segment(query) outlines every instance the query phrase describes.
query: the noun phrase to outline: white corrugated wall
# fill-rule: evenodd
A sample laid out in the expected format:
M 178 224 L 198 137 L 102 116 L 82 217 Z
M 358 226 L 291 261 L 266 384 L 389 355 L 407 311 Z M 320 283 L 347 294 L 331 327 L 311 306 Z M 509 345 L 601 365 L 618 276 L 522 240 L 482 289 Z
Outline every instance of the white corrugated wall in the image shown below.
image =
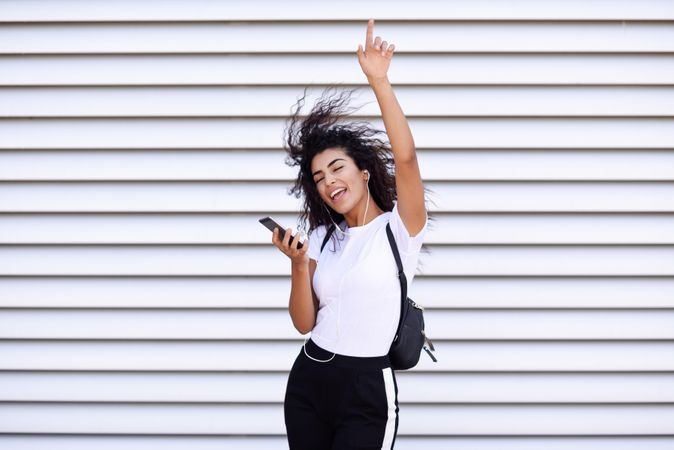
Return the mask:
M 375 32 L 397 45 L 389 76 L 412 128 L 426 185 L 434 190 L 436 222 L 410 296 L 426 306 L 429 333 L 435 340 L 439 362 L 433 365 L 425 355 L 416 369 L 399 373 L 400 426 L 395 448 L 484 450 L 673 449 L 674 440 L 674 1 L 418 1 L 414 2 L 36 1 L 0 1 L 0 449 L 287 449 L 282 406 L 287 373 L 302 343 L 287 314 L 290 266 L 256 219 L 268 213 L 292 227 L 299 201 L 285 194 L 294 172 L 283 163 L 282 134 L 285 119 L 304 86 L 314 84 L 312 99 L 326 83 L 363 86 L 362 102 L 374 100 L 354 55 L 370 16 L 376 19 Z M 376 103 L 370 103 L 353 116 L 383 126 Z

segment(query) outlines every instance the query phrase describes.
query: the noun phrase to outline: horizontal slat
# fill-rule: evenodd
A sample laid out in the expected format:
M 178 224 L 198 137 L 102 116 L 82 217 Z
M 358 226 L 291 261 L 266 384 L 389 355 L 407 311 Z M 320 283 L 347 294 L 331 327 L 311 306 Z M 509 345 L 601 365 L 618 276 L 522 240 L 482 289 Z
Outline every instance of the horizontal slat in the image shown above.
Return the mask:
M 0 212 L 122 212 L 126 213 L 209 212 L 250 212 L 264 216 L 279 213 L 298 213 L 303 200 L 287 194 L 290 183 L 276 182 L 133 182 L 65 182 L 0 182 Z M 429 182 L 424 185 L 432 191 L 427 195 L 429 211 L 434 212 L 620 212 L 674 212 L 674 182 L 506 182 Z
M 0 447 L 13 450 L 117 450 L 121 448 L 128 450 L 183 450 L 187 448 L 194 450 L 219 450 L 226 449 L 249 450 L 288 450 L 288 441 L 285 435 L 208 436 L 179 436 L 171 434 L 166 436 L 110 435 L 101 435 L 21 434 L 2 433 L 0 437 Z M 396 450 L 400 449 L 437 450 L 439 445 L 446 445 L 446 442 L 451 442 L 456 438 L 424 438 L 403 436 L 396 439 Z M 640 447 L 645 450 L 660 450 L 662 445 L 674 440 L 674 438 L 641 438 L 637 440 L 625 438 L 628 442 L 649 445 Z M 612 442 L 613 438 L 600 438 L 603 445 L 611 445 L 611 447 L 593 447 L 592 450 L 602 450 L 606 449 L 617 450 L 628 449 Z M 578 445 L 595 444 L 596 438 L 584 438 L 584 443 L 578 438 Z M 553 438 L 537 438 L 541 443 L 546 439 L 552 442 Z M 531 440 L 527 438 L 521 441 L 527 444 Z M 568 447 L 572 449 L 585 449 L 585 447 Z M 467 438 L 457 438 L 467 442 Z M 487 440 L 490 438 L 474 438 Z M 556 437 L 555 442 L 560 440 Z
M 0 370 L 75 370 L 98 371 L 102 370 L 147 371 L 289 371 L 302 348 L 302 339 L 290 341 L 183 341 L 171 342 L 153 341 L 40 341 L 0 340 Z M 593 341 L 535 342 L 502 341 L 484 342 L 457 342 L 434 340 L 438 362 L 434 362 L 424 353 L 414 371 L 478 371 L 482 372 L 523 371 L 531 372 L 622 371 L 657 372 L 674 370 L 674 342 L 597 342 Z
M 269 53 L 295 52 L 310 53 L 355 52 L 357 41 L 364 33 L 366 20 L 356 22 L 300 23 L 163 23 L 155 24 L 139 23 L 87 24 L 79 23 L 57 24 L 5 24 L 0 27 L 0 54 L 99 53 L 205 53 L 209 52 L 250 53 L 256 52 Z M 674 27 L 669 23 L 582 22 L 578 23 L 517 23 L 393 22 L 377 22 L 376 33 L 393 40 L 397 52 L 669 52 L 674 51 Z M 269 36 L 273 36 L 273 47 L 269 42 Z
M 107 435 L 87 436 L 48 434 L 41 435 L 1 434 L 0 445 L 13 450 L 35 450 L 39 449 L 60 450 L 117 450 L 121 448 L 128 450 L 183 450 L 187 448 L 194 450 L 217 450 L 226 449 L 249 450 L 288 450 L 288 442 L 286 436 L 254 435 L 240 436 L 179 436 L 175 435 L 163 436 L 113 436 Z M 642 437 L 626 436 L 613 437 L 609 436 L 589 436 L 583 437 L 561 436 L 544 437 L 534 436 L 500 436 L 496 439 L 489 437 L 412 436 L 398 435 L 395 441 L 395 450 L 445 450 L 449 448 L 460 448 L 466 450 L 631 450 L 637 448 L 641 450 L 670 450 L 674 444 L 674 438 L 663 436 L 646 436 Z
M 101 215 L 61 214 L 5 214 L 0 221 L 0 244 L 269 244 L 273 235 L 256 221 L 265 214 L 194 214 L 190 215 L 146 214 Z M 497 214 L 438 214 L 431 219 L 424 242 L 428 244 L 661 244 L 674 244 L 674 214 L 641 214 L 637 215 L 603 214 Z M 283 227 L 298 229 L 298 215 L 281 213 L 272 215 Z
M 298 85 L 334 83 L 351 84 L 364 84 L 367 80 L 358 65 L 354 39 L 352 54 L 286 55 L 238 55 L 234 54 L 212 55 L 52 55 L 0 56 L 0 86 L 63 85 L 76 86 L 117 85 L 189 85 L 200 84 L 223 85 L 231 84 L 248 85 Z M 626 54 L 622 55 L 600 54 L 484 54 L 451 54 L 441 55 L 399 54 L 390 68 L 388 75 L 393 84 L 467 84 L 471 85 L 494 84 L 593 84 L 608 85 L 637 84 L 641 85 L 674 83 L 674 56 L 667 54 Z
M 168 180 L 210 180 L 283 181 L 290 183 L 297 175 L 298 169 L 285 164 L 286 153 L 281 150 L 229 150 L 225 151 L 195 150 L 144 151 L 140 150 L 85 151 L 49 150 L 21 150 L 0 152 L 0 180 Z M 650 160 L 647 155 L 644 159 L 625 157 L 629 160 L 645 161 L 643 169 L 648 170 L 647 165 L 657 172 L 655 161 L 663 162 L 670 159 L 674 160 L 674 151 L 654 151 Z M 432 151 L 427 151 L 428 159 L 437 161 L 439 155 Z M 673 168 L 671 180 L 674 180 Z
M 53 404 L 37 403 L 33 404 L 0 404 L 0 432 L 24 433 L 197 434 L 280 434 L 285 432 L 282 405 L 219 404 L 209 405 L 186 405 L 58 403 Z M 472 405 L 468 406 L 422 405 L 406 405 L 398 429 L 400 435 L 420 434 L 441 435 L 597 435 L 633 435 L 637 434 L 668 435 L 674 433 L 674 405 L 517 405 Z
M 98 245 L 81 246 L 31 246 L 9 245 L 0 247 L 0 276 L 70 275 L 143 276 L 229 276 L 290 275 L 290 259 L 270 243 L 268 245 L 252 246 L 132 246 L 125 245 L 105 246 Z M 588 246 L 576 245 L 554 246 L 485 246 L 433 246 L 429 248 L 431 255 L 422 253 L 417 273 L 436 276 L 656 276 L 674 276 L 674 246 Z
M 0 309 L 0 339 L 105 339 L 128 340 L 144 339 L 155 340 L 246 339 L 250 340 L 291 339 L 299 337 L 300 333 L 293 327 L 287 310 L 157 310 L 68 310 Z M 512 310 L 484 311 L 468 310 L 429 310 L 424 315 L 427 333 L 431 338 L 443 340 L 577 340 L 598 339 L 609 340 L 674 339 L 674 311 L 654 310 L 608 311 L 604 310 L 566 311 Z M 367 320 L 354 317 L 350 325 L 356 329 L 367 326 Z
M 389 1 L 386 8 L 377 3 L 370 4 L 352 0 L 346 0 L 340 3 L 340 8 L 326 8 L 320 3 L 304 1 L 292 1 L 281 4 L 270 0 L 239 2 L 196 0 L 186 4 L 182 1 L 170 0 L 118 1 L 112 2 L 100 0 L 83 3 L 76 0 L 61 0 L 56 5 L 35 0 L 3 1 L 2 21 L 161 21 L 172 20 L 187 21 L 242 20 L 249 21 L 310 20 L 366 20 L 369 16 L 381 20 L 436 20 L 440 19 L 463 20 L 669 20 L 674 19 L 670 1 L 643 0 L 636 3 L 627 1 L 595 0 L 591 2 L 571 2 L 560 0 L 542 2 L 518 0 L 505 3 L 492 0 L 457 0 L 447 3 L 425 0 L 415 2 L 414 8 L 410 8 L 408 2 L 399 0 Z
M 202 402 L 207 403 L 236 402 L 259 403 L 283 403 L 288 376 L 287 372 L 265 373 L 126 373 L 0 372 L 0 400 L 15 402 L 39 401 L 134 402 Z M 600 374 L 590 373 L 576 374 L 520 373 L 514 374 L 496 373 L 492 374 L 470 373 L 430 373 L 402 371 L 396 372 L 399 402 L 403 405 L 411 403 L 535 403 L 637 403 L 641 402 L 660 403 L 674 402 L 674 374 L 653 374 L 631 373 Z
M 101 181 L 106 180 L 197 180 L 284 181 L 290 184 L 297 177 L 298 169 L 285 164 L 286 153 L 281 150 L 187 150 L 159 151 L 125 150 L 70 151 L 66 150 L 28 150 L 0 151 L 0 181 L 57 180 Z M 491 150 L 480 149 L 468 150 L 439 150 L 417 149 L 418 160 L 424 181 L 475 180 L 512 180 L 516 181 L 537 180 L 613 180 L 674 181 L 674 150 L 652 150 L 636 149 L 614 150 L 519 150 L 513 149 Z
M 173 277 L 167 278 L 106 278 L 88 277 L 80 278 L 0 277 L 0 307 L 68 307 L 170 308 L 287 308 L 290 285 L 290 277 L 192 278 Z M 409 294 L 427 308 L 662 308 L 674 308 L 674 278 L 511 278 L 436 278 L 416 276 Z
M 226 148 L 237 149 L 280 148 L 283 143 L 284 120 L 278 119 L 166 118 L 162 119 L 0 119 L 0 149 L 150 149 L 221 149 Z M 520 149 L 524 148 L 583 149 L 603 148 L 632 149 L 674 149 L 674 119 L 666 118 L 426 118 L 412 119 L 408 121 L 414 134 L 415 145 L 421 148 L 451 148 L 460 149 L 475 148 Z M 369 121 L 374 128 L 384 131 L 383 122 L 377 117 Z
M 295 86 L 259 86 L 251 87 L 229 86 L 200 86 L 90 87 L 0 87 L 0 117 L 151 117 L 190 116 L 286 117 L 299 97 L 305 94 L 303 89 Z M 408 118 L 419 116 L 585 116 L 674 116 L 674 88 L 667 86 L 411 86 L 396 84 L 395 93 Z M 380 111 L 373 92 L 369 87 L 361 86 L 351 99 L 351 105 L 361 107 L 352 116 L 378 116 Z M 305 108 L 315 103 L 324 88 L 320 86 L 307 86 Z M 258 95 L 264 102 L 254 101 Z

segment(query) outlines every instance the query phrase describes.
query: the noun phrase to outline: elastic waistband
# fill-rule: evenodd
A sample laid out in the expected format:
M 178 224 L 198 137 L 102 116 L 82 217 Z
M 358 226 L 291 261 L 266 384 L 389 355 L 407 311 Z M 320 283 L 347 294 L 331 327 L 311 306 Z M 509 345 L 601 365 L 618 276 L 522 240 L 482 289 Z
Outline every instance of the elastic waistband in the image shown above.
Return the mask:
M 381 369 L 392 366 L 388 355 L 372 357 L 361 357 L 337 354 L 322 348 L 316 344 L 313 340 L 308 339 L 304 348 L 300 350 L 300 354 L 310 361 L 327 365 L 331 364 L 348 367 L 372 369 Z M 325 363 L 313 361 L 304 354 L 305 348 L 307 354 L 312 357 L 324 361 L 331 360 Z

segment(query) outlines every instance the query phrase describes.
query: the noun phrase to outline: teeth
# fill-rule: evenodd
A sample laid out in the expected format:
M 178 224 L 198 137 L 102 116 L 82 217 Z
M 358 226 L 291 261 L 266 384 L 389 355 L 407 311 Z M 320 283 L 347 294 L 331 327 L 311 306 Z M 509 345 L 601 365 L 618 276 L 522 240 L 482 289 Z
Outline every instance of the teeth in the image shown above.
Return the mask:
M 336 195 L 345 190 L 346 189 L 342 188 L 337 190 L 331 194 L 331 198 L 334 199 Z

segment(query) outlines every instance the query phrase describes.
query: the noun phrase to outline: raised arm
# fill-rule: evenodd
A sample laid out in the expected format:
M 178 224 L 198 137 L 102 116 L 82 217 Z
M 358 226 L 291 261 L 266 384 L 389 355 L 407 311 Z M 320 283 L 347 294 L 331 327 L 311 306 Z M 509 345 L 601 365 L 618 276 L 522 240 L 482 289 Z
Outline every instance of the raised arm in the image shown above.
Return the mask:
M 396 175 L 397 204 L 400 215 L 410 235 L 415 236 L 421 231 L 426 220 L 426 214 L 423 185 L 417 159 L 415 146 L 409 125 L 393 91 L 387 75 L 388 70 L 395 46 L 384 41 L 378 36 L 373 40 L 374 19 L 370 19 L 367 25 L 365 51 L 359 43 L 357 53 L 359 63 L 368 81 L 374 92 L 380 107 L 384 124 L 394 156 Z

